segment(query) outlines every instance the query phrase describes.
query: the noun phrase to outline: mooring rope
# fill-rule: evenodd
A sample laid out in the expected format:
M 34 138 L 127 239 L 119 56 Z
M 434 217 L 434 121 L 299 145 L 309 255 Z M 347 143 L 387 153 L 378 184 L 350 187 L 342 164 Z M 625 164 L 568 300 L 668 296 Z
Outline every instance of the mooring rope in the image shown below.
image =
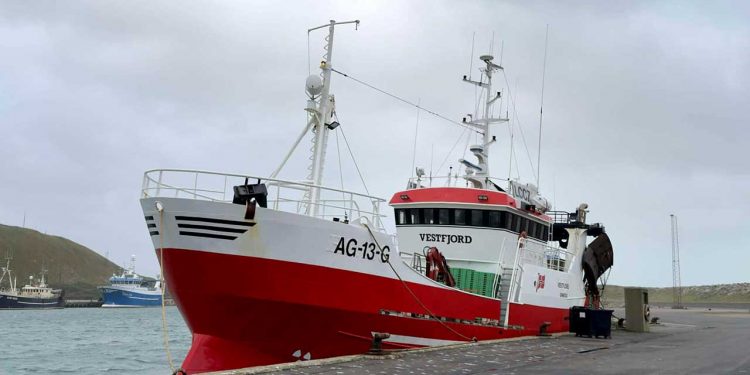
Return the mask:
M 462 338 L 468 341 L 475 342 L 477 341 L 476 337 L 469 337 L 462 334 L 458 332 L 446 324 L 433 313 L 416 295 L 409 287 L 407 283 L 403 280 L 392 264 L 389 257 L 388 261 L 386 262 L 402 284 L 405 288 L 411 295 L 418 304 L 427 312 L 430 317 L 439 323 L 447 329 Z M 373 233 L 369 226 L 365 223 L 363 223 L 364 226 L 368 231 L 371 237 L 382 254 L 383 250 Z
M 164 236 L 166 231 L 163 225 L 163 206 L 160 210 L 158 206 L 159 216 L 159 231 L 160 245 L 159 252 L 161 295 L 161 308 L 162 330 L 163 342 L 169 366 L 172 373 L 176 373 L 176 372 L 169 346 L 169 342 L 168 327 L 166 319 L 166 307 L 165 302 L 166 286 L 164 274 L 164 259 L 163 255 L 164 245 Z

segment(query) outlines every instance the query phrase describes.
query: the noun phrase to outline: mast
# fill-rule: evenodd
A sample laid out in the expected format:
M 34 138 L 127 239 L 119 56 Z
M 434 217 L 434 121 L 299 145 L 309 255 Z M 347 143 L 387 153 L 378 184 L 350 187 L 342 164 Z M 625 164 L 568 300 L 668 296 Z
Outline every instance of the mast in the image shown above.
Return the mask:
M 10 262 L 13 257 L 11 251 L 8 251 L 5 256 L 6 262 L 6 266 L 2 270 L 2 274 L 0 277 L 0 289 L 2 289 L 2 283 L 7 273 L 9 287 L 10 292 L 14 293 L 16 292 L 17 276 L 15 282 L 12 272 L 10 268 Z
M 324 47 L 325 53 L 319 67 L 320 75 L 311 75 L 306 79 L 305 88 L 308 98 L 307 105 L 305 109 L 308 113 L 308 121 L 305 127 L 284 159 L 270 177 L 275 178 L 282 169 L 302 139 L 308 131 L 312 131 L 313 135 L 309 171 L 306 181 L 316 186 L 308 188 L 303 199 L 308 203 L 304 210 L 307 215 L 317 216 L 320 197 L 320 190 L 317 186 L 322 184 L 323 175 L 329 131 L 335 129 L 339 124 L 332 120 L 335 110 L 335 97 L 330 93 L 334 35 L 335 26 L 354 23 L 356 28 L 359 24 L 360 20 L 341 22 L 331 21 L 327 24 L 308 29 L 308 36 L 313 31 L 328 27 L 328 34 L 325 39 L 326 43 Z
M 39 286 L 43 288 L 47 286 L 46 281 L 46 275 L 48 271 L 43 265 L 41 273 L 41 280 Z
M 333 98 L 330 94 L 330 88 L 331 84 L 330 80 L 332 63 L 335 21 L 331 20 L 328 27 L 329 29 L 326 46 L 324 48 L 326 52 L 324 59 L 320 65 L 323 85 L 318 104 L 317 116 L 313 116 L 316 120 L 313 126 L 314 140 L 310 181 L 315 185 L 321 185 L 329 130 L 329 127 L 325 125 L 330 123 L 330 119 L 334 108 Z M 314 217 L 318 211 L 318 202 L 320 198 L 320 189 L 316 188 L 312 188 L 310 199 L 310 207 L 307 208 Z
M 502 66 L 491 62 L 495 58 L 491 55 L 484 55 L 479 58 L 485 63 L 485 67 L 481 68 L 482 76 L 479 81 L 474 81 L 464 76 L 463 81 L 479 87 L 483 90 L 485 99 L 482 118 L 474 119 L 468 114 L 469 121 L 464 117 L 463 123 L 476 129 L 482 136 L 482 145 L 470 145 L 470 150 L 477 159 L 477 165 L 464 159 L 459 160 L 466 168 L 465 179 L 472 183 L 475 188 L 486 189 L 490 186 L 489 146 L 495 141 L 495 137 L 490 135 L 489 128 L 491 124 L 507 122 L 508 118 L 496 117 L 492 117 L 491 109 L 494 102 L 502 99 L 502 95 L 499 91 L 495 93 L 492 92 L 492 77 L 494 72 L 503 70 Z
M 9 263 L 10 259 L 6 257 L 6 266 L 2 268 L 2 273 L 0 276 L 0 289 L 2 289 L 2 281 L 4 280 L 6 273 L 9 273 Z M 12 282 L 12 281 L 13 280 L 9 281 Z M 10 274 L 9 277 L 10 279 Z

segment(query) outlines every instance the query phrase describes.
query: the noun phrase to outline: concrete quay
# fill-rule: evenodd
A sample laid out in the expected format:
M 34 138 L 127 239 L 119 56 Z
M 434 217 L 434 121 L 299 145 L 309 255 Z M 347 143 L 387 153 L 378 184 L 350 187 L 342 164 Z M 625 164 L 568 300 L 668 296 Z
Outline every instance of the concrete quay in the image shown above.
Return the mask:
M 636 333 L 613 329 L 612 339 L 578 338 L 571 334 L 484 342 L 400 352 L 381 356 L 357 355 L 221 372 L 215 373 L 224 375 L 277 374 L 412 374 L 585 374 L 750 374 L 750 312 L 746 309 L 698 309 L 676 310 L 665 308 L 652 308 L 652 317 L 660 317 L 659 324 L 651 326 L 651 333 Z M 624 316 L 623 310 L 616 310 L 615 315 Z

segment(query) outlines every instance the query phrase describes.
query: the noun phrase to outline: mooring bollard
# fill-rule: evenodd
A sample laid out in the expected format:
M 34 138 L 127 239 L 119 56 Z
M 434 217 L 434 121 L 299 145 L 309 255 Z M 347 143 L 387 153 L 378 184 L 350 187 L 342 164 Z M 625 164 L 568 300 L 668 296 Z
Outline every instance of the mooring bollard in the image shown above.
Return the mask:
M 390 337 L 390 333 L 381 333 L 375 332 L 377 333 L 373 333 L 372 344 L 372 345 L 368 353 L 369 354 L 383 354 L 382 345 L 382 341 Z
M 552 335 L 547 332 L 548 327 L 551 325 L 551 322 L 543 322 L 539 327 L 539 332 L 538 336 L 547 337 Z

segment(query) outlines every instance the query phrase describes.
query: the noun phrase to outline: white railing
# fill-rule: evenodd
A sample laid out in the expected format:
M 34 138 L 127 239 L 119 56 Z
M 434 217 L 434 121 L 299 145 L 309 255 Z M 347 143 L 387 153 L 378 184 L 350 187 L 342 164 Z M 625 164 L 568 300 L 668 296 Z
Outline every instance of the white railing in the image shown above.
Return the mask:
M 144 172 L 141 198 L 158 197 L 181 198 L 222 202 L 232 202 L 234 195 L 233 187 L 244 184 L 246 179 L 248 184 L 264 183 L 268 191 L 267 208 L 301 214 L 309 214 L 313 205 L 318 207 L 316 217 L 330 219 L 337 218 L 342 221 L 365 217 L 372 221 L 381 231 L 383 227 L 382 218 L 386 216 L 380 213 L 380 205 L 385 199 L 339 189 L 320 186 L 308 183 L 247 175 L 183 169 L 157 169 Z M 316 202 L 311 202 L 304 194 L 312 189 L 319 189 L 322 197 Z
M 419 188 L 436 187 L 465 187 L 470 185 L 464 177 L 460 175 L 452 175 L 448 176 L 431 176 L 413 177 L 409 178 L 407 185 L 407 190 Z M 506 178 L 487 177 L 487 180 L 492 182 L 504 189 L 508 188 L 508 179 Z
M 566 272 L 570 269 L 571 263 L 573 257 L 573 253 L 569 252 L 558 247 L 545 246 L 544 254 L 545 264 L 546 267 L 557 271 Z
M 517 288 L 520 283 L 520 279 L 523 268 L 520 262 L 521 251 L 523 250 L 527 239 L 519 237 L 517 241 L 517 245 L 515 253 L 514 261 L 509 288 L 508 296 L 505 303 L 513 301 L 517 303 L 517 296 L 515 296 Z M 506 314 L 506 321 L 507 319 L 507 312 Z M 505 323 L 507 326 L 507 321 Z
M 530 246 L 530 241 L 523 239 L 519 239 L 517 245 L 508 296 L 510 301 L 518 302 L 519 287 L 524 269 L 523 264 L 531 264 L 562 272 L 568 272 L 572 264 L 573 257 L 573 253 L 558 247 L 544 245 L 537 248 Z
M 558 271 L 567 272 L 570 267 L 570 259 L 572 261 L 573 253 L 559 247 L 553 246 L 546 244 L 540 244 L 536 242 L 526 241 L 524 246 L 519 249 L 516 261 L 522 264 L 532 264 L 537 266 L 544 267 Z

